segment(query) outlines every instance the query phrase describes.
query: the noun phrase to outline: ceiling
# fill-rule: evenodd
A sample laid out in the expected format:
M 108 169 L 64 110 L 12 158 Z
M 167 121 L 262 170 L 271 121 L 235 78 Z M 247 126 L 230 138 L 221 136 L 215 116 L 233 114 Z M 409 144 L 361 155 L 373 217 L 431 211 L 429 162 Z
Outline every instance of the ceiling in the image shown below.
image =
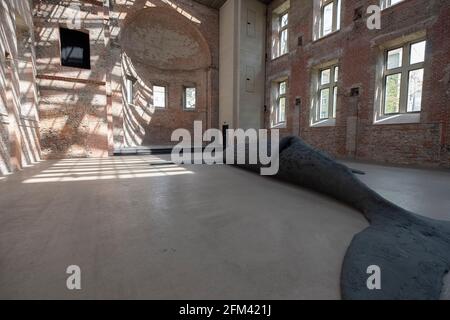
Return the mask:
M 225 0 L 195 0 L 195 1 L 207 6 L 210 7 L 218 9 L 227 1 Z
M 212 8 L 218 9 L 228 0 L 195 0 L 195 1 Z M 272 0 L 260 0 L 262 2 L 267 4 Z

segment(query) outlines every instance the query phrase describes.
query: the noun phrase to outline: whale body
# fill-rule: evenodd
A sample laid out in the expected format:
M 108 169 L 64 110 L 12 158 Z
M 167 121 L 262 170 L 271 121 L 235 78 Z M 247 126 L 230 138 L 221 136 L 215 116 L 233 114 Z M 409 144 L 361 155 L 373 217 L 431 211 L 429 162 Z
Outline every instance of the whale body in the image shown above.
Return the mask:
M 341 274 L 341 293 L 343 299 L 440 299 L 443 283 L 443 279 L 450 269 L 450 222 L 433 220 L 408 211 L 387 200 L 359 180 L 350 168 L 336 161 L 324 153 L 310 146 L 297 137 L 291 136 L 280 140 L 279 163 L 279 170 L 276 178 L 316 191 L 344 203 L 361 212 L 370 223 L 368 228 L 354 236 L 344 258 Z M 381 271 L 381 290 L 370 290 L 367 285 L 368 274 L 367 269 L 371 266 L 379 266 Z M 237 164 L 243 169 L 260 172 L 261 164 Z

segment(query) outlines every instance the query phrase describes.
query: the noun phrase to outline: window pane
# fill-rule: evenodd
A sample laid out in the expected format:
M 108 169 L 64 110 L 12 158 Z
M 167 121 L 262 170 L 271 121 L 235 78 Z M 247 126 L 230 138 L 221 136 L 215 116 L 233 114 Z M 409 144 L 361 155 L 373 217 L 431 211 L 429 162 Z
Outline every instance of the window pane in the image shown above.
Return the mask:
M 423 82 L 424 69 L 414 70 L 409 72 L 408 93 L 408 99 L 407 112 L 417 112 L 421 111 L 422 94 Z
M 127 103 L 129 104 L 133 104 L 133 84 L 132 80 L 128 79 L 126 81 L 126 91 Z
M 166 107 L 166 89 L 165 87 L 157 86 L 153 86 L 153 103 L 155 107 L 164 108 Z
M 185 91 L 185 108 L 188 109 L 194 109 L 196 106 L 196 88 L 186 88 Z
M 281 28 L 283 28 L 287 26 L 288 24 L 288 15 L 287 13 L 285 14 L 281 17 L 281 21 L 280 24 Z
M 326 69 L 321 71 L 321 85 L 329 84 L 330 82 L 331 73 L 331 69 Z
M 322 34 L 324 36 L 329 34 L 332 32 L 333 18 L 333 8 L 334 4 L 332 3 L 330 3 L 323 8 L 323 15 L 322 20 L 323 18 L 322 25 L 323 25 Z
M 334 4 L 330 3 L 323 8 L 322 25 L 322 36 L 325 36 L 329 34 L 333 31 L 332 26 L 333 28 L 333 10 Z
M 397 49 L 388 51 L 387 68 L 388 69 L 392 69 L 397 68 L 402 66 L 403 49 L 401 48 Z
M 337 102 L 337 86 L 335 86 L 333 90 L 333 116 L 331 117 L 336 118 Z
M 424 62 L 425 58 L 425 55 L 426 41 L 421 41 L 423 42 L 416 43 L 411 45 L 411 51 L 410 64 L 421 63 L 419 62 Z
M 90 39 L 89 34 L 81 31 L 73 30 L 65 28 L 59 28 L 60 36 L 61 58 L 61 65 L 71 67 L 86 69 L 91 69 Z
M 280 55 L 286 54 L 288 51 L 288 30 L 286 29 L 281 32 L 280 43 Z
M 336 16 L 337 14 L 337 20 L 336 25 L 338 31 L 340 29 L 341 19 L 341 0 L 338 0 L 337 3 L 337 11 Z
M 398 113 L 400 110 L 399 105 L 400 107 L 400 97 L 401 77 L 401 73 L 398 74 L 390 75 L 386 77 L 385 100 L 385 113 L 387 114 L 394 113 Z
M 401 2 L 405 0 L 382 0 L 382 9 L 385 9 L 391 6 Z
M 339 71 L 339 67 L 335 67 L 334 72 L 334 82 L 338 82 Z
M 281 82 L 279 85 L 279 95 L 285 95 L 286 93 L 286 82 Z
M 394 5 L 403 1 L 404 0 L 390 0 L 390 5 Z
M 285 97 L 281 97 L 279 101 L 279 117 L 278 122 L 285 122 L 285 117 L 286 103 L 286 99 Z
M 329 99 L 330 89 L 328 88 L 320 91 L 320 108 L 319 113 L 320 119 L 327 119 L 329 116 Z

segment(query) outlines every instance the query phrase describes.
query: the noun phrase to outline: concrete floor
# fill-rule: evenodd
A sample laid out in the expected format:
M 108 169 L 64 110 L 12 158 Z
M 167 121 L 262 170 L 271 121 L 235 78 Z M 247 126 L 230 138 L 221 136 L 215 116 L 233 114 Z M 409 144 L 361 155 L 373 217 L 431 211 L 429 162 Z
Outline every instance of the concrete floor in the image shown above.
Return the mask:
M 342 259 L 353 236 L 368 225 L 359 213 L 332 200 L 299 188 L 228 166 L 204 166 L 148 165 L 162 161 L 159 157 L 143 156 L 121 158 L 47 161 L 0 181 L 0 298 L 90 298 L 210 299 L 339 299 L 339 278 Z M 352 167 L 366 170 L 368 175 L 360 177 L 386 196 L 397 199 L 409 209 L 438 218 L 450 219 L 449 184 L 450 173 L 352 164 Z M 66 267 L 77 264 L 82 269 L 82 291 L 69 291 L 66 287 Z
M 414 168 L 396 167 L 385 166 L 352 162 L 343 162 L 347 165 L 352 168 L 364 171 L 366 175 L 357 175 L 361 180 L 389 200 L 406 209 L 428 217 L 440 220 L 450 220 L 450 170 L 427 170 Z

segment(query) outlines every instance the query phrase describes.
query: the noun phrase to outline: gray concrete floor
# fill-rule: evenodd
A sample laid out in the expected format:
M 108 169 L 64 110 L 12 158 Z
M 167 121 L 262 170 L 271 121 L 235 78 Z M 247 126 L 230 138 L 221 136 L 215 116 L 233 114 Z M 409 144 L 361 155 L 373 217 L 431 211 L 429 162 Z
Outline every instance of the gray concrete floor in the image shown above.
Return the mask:
M 366 175 L 357 175 L 361 180 L 376 191 L 389 200 L 406 209 L 428 217 L 440 220 L 450 220 L 450 170 L 441 170 L 435 169 L 429 170 L 413 168 L 396 167 L 368 164 L 353 162 L 343 162 L 347 165 L 352 168 L 364 171 Z
M 0 298 L 93 298 L 130 299 L 134 298 L 167 299 L 339 299 L 339 278 L 342 259 L 353 236 L 368 225 L 359 213 L 337 202 L 312 192 L 228 166 L 204 166 L 148 165 L 162 160 L 158 157 L 143 156 L 115 158 L 49 161 L 0 180 Z M 449 190 L 449 173 L 351 164 L 368 172 L 362 179 L 386 196 L 397 199 L 409 209 L 434 217 L 450 219 Z M 66 287 L 66 267 L 77 264 L 82 269 L 82 291 L 69 291 Z M 398 188 L 406 188 L 406 193 L 398 194 Z M 419 193 L 422 198 L 411 201 Z

